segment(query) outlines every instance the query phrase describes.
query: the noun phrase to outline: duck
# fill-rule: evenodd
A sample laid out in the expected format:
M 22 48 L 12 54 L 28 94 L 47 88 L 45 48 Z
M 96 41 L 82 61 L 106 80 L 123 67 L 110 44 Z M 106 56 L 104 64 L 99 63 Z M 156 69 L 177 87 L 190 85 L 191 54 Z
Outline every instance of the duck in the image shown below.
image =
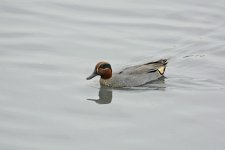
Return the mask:
M 165 71 L 168 60 L 166 59 L 159 59 L 161 60 L 149 62 L 144 64 L 127 67 L 120 71 L 115 73 L 113 73 L 111 65 L 108 62 L 104 61 L 97 63 L 92 74 L 85 79 L 89 80 L 97 76 L 101 76 L 99 81 L 101 86 L 111 87 L 113 88 L 132 87 L 140 86 L 146 84 L 150 82 L 158 79 L 164 76 Z

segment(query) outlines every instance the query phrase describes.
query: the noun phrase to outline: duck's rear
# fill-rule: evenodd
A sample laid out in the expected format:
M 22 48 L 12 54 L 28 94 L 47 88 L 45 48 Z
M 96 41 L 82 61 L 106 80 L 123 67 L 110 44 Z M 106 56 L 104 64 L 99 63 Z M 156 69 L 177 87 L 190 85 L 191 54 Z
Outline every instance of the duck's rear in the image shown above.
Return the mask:
M 153 71 L 158 71 L 161 75 L 165 75 L 164 74 L 166 68 L 166 64 L 167 66 L 168 60 L 166 59 L 162 59 L 154 62 L 150 62 L 144 65 L 154 66 L 153 67 L 155 68 L 151 71 L 155 72 Z

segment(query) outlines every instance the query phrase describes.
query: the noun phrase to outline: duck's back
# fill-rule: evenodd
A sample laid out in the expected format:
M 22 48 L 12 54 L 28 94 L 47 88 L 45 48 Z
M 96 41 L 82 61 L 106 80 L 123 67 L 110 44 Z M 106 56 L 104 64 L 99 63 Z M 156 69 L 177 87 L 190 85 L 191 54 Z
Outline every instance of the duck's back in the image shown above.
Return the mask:
M 155 72 L 159 71 L 161 75 L 162 74 L 163 76 L 166 67 L 167 61 L 167 59 L 162 59 L 154 62 L 150 62 L 145 64 L 139 65 L 128 67 L 124 69 L 118 73 L 116 74 L 129 75 L 146 74 Z

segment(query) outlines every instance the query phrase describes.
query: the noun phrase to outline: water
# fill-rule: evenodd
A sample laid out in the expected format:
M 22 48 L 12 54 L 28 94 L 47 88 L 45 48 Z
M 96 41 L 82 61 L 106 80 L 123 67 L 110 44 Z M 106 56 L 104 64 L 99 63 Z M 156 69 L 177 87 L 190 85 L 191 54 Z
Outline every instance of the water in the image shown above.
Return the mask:
M 104 149 L 134 150 L 138 149 L 147 150 L 151 149 L 160 150 L 170 149 L 177 150 L 189 149 L 220 150 L 225 148 L 225 57 L 225 1 L 221 0 L 208 1 L 166 0 L 155 1 L 137 0 L 92 1 L 50 0 L 1 0 L 0 7 L 0 118 L 0 150 L 73 150 Z M 164 79 L 141 87 L 118 89 L 110 89 L 100 88 L 97 78 L 88 82 L 84 79 L 93 71 L 96 62 L 103 60 L 110 62 L 114 70 L 134 64 L 140 64 L 160 58 L 169 58 L 169 62 Z

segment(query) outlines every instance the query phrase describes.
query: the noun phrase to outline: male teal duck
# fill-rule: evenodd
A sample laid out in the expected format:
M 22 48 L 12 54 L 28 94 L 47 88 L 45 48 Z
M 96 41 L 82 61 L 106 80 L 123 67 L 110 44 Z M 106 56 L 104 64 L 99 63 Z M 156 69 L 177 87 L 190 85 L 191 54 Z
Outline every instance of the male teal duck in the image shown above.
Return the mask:
M 168 59 L 162 59 L 157 61 L 156 61 L 134 66 L 128 67 L 117 73 L 112 73 L 112 69 L 110 64 L 107 62 L 102 61 L 102 62 L 97 63 L 95 67 L 94 72 L 88 77 L 85 79 L 89 80 L 98 75 L 102 78 L 100 78 L 100 83 L 101 85 L 115 88 L 122 87 L 129 87 L 140 86 L 145 84 L 151 81 L 156 80 L 163 76 L 166 68 L 167 60 Z

